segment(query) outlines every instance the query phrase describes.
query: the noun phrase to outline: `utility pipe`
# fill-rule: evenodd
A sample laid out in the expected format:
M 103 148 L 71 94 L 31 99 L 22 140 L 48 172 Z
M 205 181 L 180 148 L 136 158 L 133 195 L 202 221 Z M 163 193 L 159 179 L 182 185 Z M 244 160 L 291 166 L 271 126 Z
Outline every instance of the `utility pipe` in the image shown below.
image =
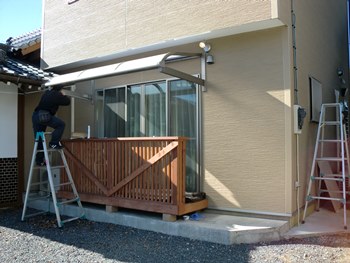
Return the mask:
M 297 70 L 298 70 L 297 66 L 296 49 L 296 18 L 294 10 L 294 0 L 291 0 L 291 14 L 292 30 L 292 34 L 293 56 L 293 66 L 294 88 L 294 104 L 297 105 L 299 104 L 298 93 L 298 81 Z M 296 191 L 297 191 L 296 195 L 297 215 L 298 225 L 300 225 L 300 165 L 299 160 L 300 156 L 299 151 L 299 134 L 296 134 L 296 172 L 297 176 L 295 184 Z M 298 121 L 296 120 L 294 119 L 294 121 Z

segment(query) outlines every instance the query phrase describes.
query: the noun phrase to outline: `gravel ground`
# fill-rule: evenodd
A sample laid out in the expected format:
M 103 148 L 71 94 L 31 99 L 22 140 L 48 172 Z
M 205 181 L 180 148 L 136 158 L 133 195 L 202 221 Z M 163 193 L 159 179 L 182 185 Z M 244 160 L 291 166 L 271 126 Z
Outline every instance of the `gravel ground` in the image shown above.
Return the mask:
M 274 242 L 252 244 L 224 245 L 178 237 L 111 224 L 91 222 L 86 220 L 79 220 L 67 223 L 62 229 L 57 228 L 54 215 L 39 216 L 31 218 L 24 222 L 20 220 L 22 210 L 16 209 L 0 210 L 0 262 L 89 262 L 168 262 L 241 262 L 315 262 L 319 263 L 336 262 L 350 262 L 350 234 L 341 234 L 299 239 L 292 239 Z

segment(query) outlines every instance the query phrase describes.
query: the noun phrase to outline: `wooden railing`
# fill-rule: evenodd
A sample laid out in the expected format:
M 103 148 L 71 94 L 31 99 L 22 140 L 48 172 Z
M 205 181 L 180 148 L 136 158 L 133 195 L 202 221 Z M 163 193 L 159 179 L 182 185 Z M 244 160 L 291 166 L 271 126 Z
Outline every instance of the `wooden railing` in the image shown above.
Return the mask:
M 130 208 L 173 215 L 181 215 L 207 207 L 207 199 L 200 203 L 187 205 L 185 198 L 186 137 L 149 137 L 141 138 L 136 138 L 90 139 L 77 139 L 64 141 L 65 152 L 72 176 L 82 201 L 107 205 L 109 206 Z M 60 190 L 60 196 L 69 197 L 70 189 L 66 186 Z M 62 183 L 67 180 L 65 173 L 61 178 Z

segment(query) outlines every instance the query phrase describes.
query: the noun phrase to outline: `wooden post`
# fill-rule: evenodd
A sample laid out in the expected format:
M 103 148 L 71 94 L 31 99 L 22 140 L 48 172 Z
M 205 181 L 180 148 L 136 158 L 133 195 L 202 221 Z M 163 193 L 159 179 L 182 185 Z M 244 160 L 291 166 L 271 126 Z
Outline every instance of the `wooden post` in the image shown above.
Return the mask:
M 106 212 L 110 213 L 117 212 L 118 211 L 118 207 L 109 205 L 106 205 Z
M 173 222 L 177 220 L 177 219 L 176 215 L 167 214 L 163 214 L 162 217 L 163 221 Z

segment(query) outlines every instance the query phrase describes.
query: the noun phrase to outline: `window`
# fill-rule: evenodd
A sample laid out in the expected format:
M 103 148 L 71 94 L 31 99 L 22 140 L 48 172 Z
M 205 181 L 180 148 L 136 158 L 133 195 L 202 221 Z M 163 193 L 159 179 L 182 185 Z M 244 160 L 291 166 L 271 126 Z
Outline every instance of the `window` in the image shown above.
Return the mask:
M 322 102 L 322 85 L 319 81 L 312 77 L 309 77 L 310 95 L 310 108 L 311 106 L 310 113 L 310 121 L 314 122 L 318 122 L 319 120 L 321 110 Z

